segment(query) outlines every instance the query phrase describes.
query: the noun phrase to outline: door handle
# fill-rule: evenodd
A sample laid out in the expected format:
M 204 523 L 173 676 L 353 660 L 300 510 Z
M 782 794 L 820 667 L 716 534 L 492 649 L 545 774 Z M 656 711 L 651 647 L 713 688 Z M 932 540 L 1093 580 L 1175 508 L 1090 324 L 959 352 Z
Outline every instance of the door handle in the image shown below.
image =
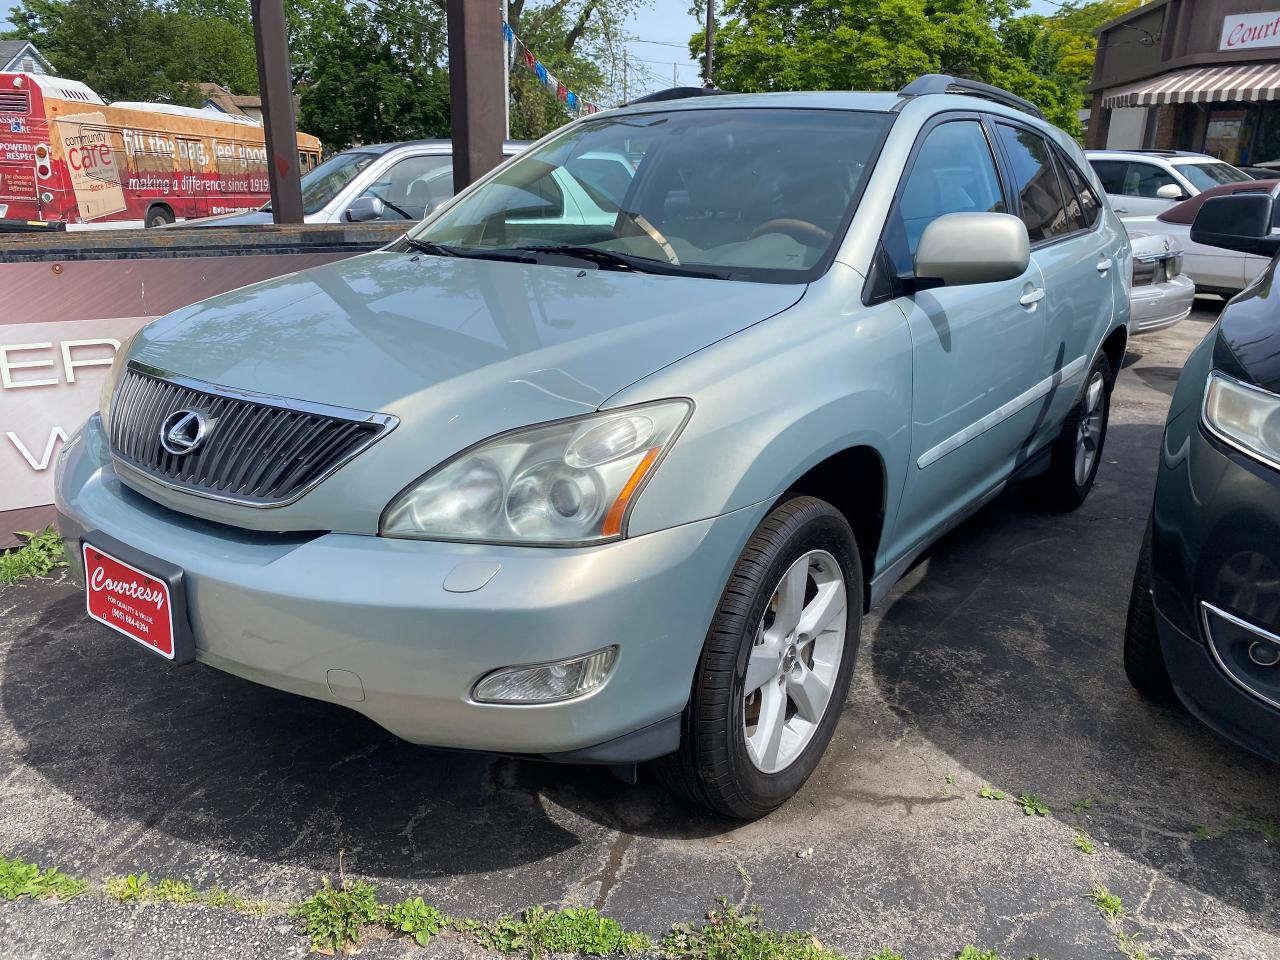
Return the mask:
M 1105 275 L 1109 269 L 1113 266 L 1113 260 L 1110 258 L 1105 258 L 1097 262 L 1096 266 L 1099 273 Z
M 1022 295 L 1019 299 L 1020 304 L 1025 307 L 1032 308 L 1037 303 L 1044 298 L 1045 292 L 1043 288 L 1036 288 Z
M 1117 214 L 1126 214 L 1129 212 L 1127 208 L 1113 207 L 1113 211 Z

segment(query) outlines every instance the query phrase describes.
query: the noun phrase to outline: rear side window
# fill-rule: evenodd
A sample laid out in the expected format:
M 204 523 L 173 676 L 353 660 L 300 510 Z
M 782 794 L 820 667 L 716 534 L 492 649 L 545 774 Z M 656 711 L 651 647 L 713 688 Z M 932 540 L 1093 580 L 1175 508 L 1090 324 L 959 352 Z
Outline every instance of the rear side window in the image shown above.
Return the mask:
M 918 152 L 900 198 L 898 210 L 910 254 L 913 259 L 921 236 L 928 223 L 945 214 L 960 212 L 1006 212 L 1006 207 L 990 146 L 979 122 L 971 119 L 943 123 L 928 133 Z
M 1101 209 L 1100 201 L 1090 185 L 1073 163 L 1059 156 L 1060 165 L 1065 174 L 1066 189 L 1074 191 L 1085 229 L 1096 225 Z
M 1039 135 L 1024 129 L 998 124 L 997 128 L 1008 157 L 1015 186 L 1021 198 L 1021 215 L 1032 243 L 1051 239 L 1071 232 L 1075 229 L 1068 217 L 1063 193 L 1047 144 Z
M 1123 195 L 1125 175 L 1128 167 L 1127 161 L 1115 160 L 1091 160 L 1090 163 L 1102 184 L 1105 193 L 1115 195 Z

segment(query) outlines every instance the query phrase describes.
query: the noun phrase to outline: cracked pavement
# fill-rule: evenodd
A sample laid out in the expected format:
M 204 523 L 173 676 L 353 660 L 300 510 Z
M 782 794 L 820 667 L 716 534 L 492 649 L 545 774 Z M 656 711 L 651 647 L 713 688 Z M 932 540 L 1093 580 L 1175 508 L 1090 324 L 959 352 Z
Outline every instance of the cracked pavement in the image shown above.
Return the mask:
M 604 771 L 425 749 L 404 743 L 343 708 L 259 687 L 199 665 L 173 669 L 84 617 L 79 591 L 62 578 L 0 588 L 0 850 L 92 879 L 141 870 L 285 904 L 310 894 L 344 851 L 347 872 L 376 882 L 382 901 L 420 894 L 449 913 L 490 916 L 536 903 L 597 906 L 629 926 L 660 937 L 673 921 L 698 919 L 719 897 L 760 906 L 771 926 L 811 929 L 831 948 L 859 958 L 888 944 L 912 960 L 948 957 L 970 941 L 1011 958 L 1066 960 L 1118 956 L 1115 931 L 1088 898 L 1097 882 L 1123 897 L 1122 930 L 1159 958 L 1280 957 L 1280 843 L 1262 825 L 1280 812 L 1280 770 L 1216 738 L 1179 708 L 1149 705 L 1130 690 L 1120 667 L 1120 643 L 1132 570 L 1151 497 L 1161 425 L 1182 359 L 1208 330 L 1220 303 L 1201 298 L 1191 319 L 1166 332 L 1136 339 L 1119 382 L 1103 466 L 1090 500 L 1074 515 L 1047 515 L 1012 489 L 936 546 L 869 618 L 854 685 L 828 756 L 799 797 L 753 825 L 725 822 L 670 798 L 649 777 L 629 788 Z M 288 957 L 306 954 L 305 940 L 280 912 L 260 919 L 197 907 L 115 905 L 98 894 L 69 902 L 0 902 L 0 955 L 8 957 Z M 365 945 L 369 957 L 475 955 L 476 948 L 445 938 L 427 950 L 384 936 Z M 983 784 L 1044 797 L 1050 816 L 1024 816 L 1019 805 L 977 798 Z M 1092 858 L 1071 846 L 1077 827 L 1098 844 Z M 1223 835 L 1197 840 L 1199 826 Z

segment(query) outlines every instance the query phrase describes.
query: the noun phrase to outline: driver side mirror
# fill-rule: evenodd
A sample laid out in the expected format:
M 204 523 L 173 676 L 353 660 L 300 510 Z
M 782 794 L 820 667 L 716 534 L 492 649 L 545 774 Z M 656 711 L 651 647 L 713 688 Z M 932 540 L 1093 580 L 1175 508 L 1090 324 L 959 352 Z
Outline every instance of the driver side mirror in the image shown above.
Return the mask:
M 385 206 L 381 200 L 372 196 L 360 196 L 353 201 L 347 209 L 344 216 L 348 222 L 366 222 L 381 219 L 385 211 Z
M 995 282 L 1013 279 L 1022 275 L 1028 268 L 1030 257 L 1028 232 L 1021 219 L 1007 213 L 948 213 L 935 219 L 925 227 L 918 246 L 915 261 L 915 276 L 918 289 L 930 285 L 952 286 Z
M 1180 201 L 1188 198 L 1186 194 L 1181 187 L 1173 183 L 1168 183 L 1157 188 L 1156 193 L 1156 197 L 1163 200 Z
M 1251 192 L 1208 198 L 1200 208 L 1190 230 L 1190 239 L 1195 243 L 1270 257 L 1280 250 L 1280 235 L 1273 235 L 1273 199 L 1268 193 Z

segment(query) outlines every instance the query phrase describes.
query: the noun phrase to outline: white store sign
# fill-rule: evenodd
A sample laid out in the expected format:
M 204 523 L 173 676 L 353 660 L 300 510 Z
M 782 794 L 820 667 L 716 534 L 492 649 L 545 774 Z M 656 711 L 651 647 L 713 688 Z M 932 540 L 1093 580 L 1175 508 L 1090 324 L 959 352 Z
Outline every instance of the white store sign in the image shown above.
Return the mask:
M 1219 51 L 1230 51 L 1274 47 L 1280 46 L 1280 11 L 1245 14 L 1236 14 L 1225 16 L 1219 47 Z
M 48 323 L 0 324 L 0 478 L 0 512 L 52 503 L 52 463 L 64 440 L 97 408 L 102 381 L 120 343 L 152 318 L 142 317 Z

